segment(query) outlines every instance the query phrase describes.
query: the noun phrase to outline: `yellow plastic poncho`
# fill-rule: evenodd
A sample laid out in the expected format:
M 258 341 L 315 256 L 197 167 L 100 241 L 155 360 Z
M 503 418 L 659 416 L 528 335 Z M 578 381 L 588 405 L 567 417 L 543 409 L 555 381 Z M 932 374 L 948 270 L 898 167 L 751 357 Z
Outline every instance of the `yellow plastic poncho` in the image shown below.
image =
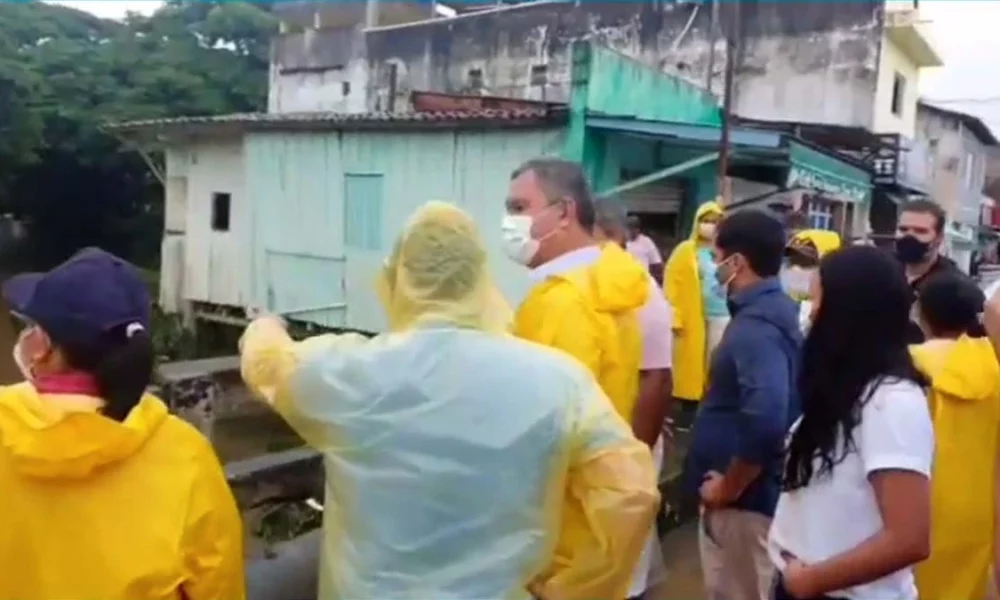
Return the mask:
M 0 552 L 0 598 L 23 600 L 82 599 L 119 600 L 241 600 L 245 597 L 241 519 L 219 463 L 209 442 L 193 428 L 168 413 L 164 404 L 152 396 L 145 396 L 122 423 L 98 415 L 99 399 L 73 395 L 39 395 L 30 383 L 0 388 Z
M 700 401 L 704 392 L 707 377 L 706 354 L 706 326 L 697 257 L 697 223 L 708 215 L 722 216 L 723 210 L 717 202 L 708 202 L 699 207 L 695 216 L 695 225 L 689 238 L 676 246 L 672 252 L 664 268 L 664 292 L 674 311 L 673 382 L 673 395 L 678 398 L 691 401 Z
M 649 276 L 640 264 L 617 244 L 603 244 L 599 259 L 594 264 L 549 277 L 532 288 L 517 310 L 512 331 L 516 336 L 565 352 L 580 361 L 595 377 L 622 417 L 630 422 L 637 397 L 641 356 L 641 337 L 636 312 L 647 300 L 649 292 Z
M 392 331 L 369 340 L 356 335 L 327 335 L 293 343 L 277 319 L 259 319 L 248 327 L 241 342 L 243 376 L 251 389 L 268 400 L 311 445 L 323 452 L 327 479 L 319 598 L 451 598 L 572 599 L 623 598 L 630 573 L 654 518 L 658 497 L 649 450 L 636 440 L 594 381 L 581 367 L 563 355 L 506 334 L 510 313 L 488 278 L 485 251 L 471 219 L 454 206 L 431 202 L 412 217 L 380 275 L 378 286 Z
M 923 600 L 981 599 L 986 597 L 994 540 L 994 488 L 998 449 L 998 427 L 1000 423 L 1000 369 L 989 340 L 963 337 L 956 341 L 934 340 L 912 347 L 911 352 L 919 369 L 931 379 L 930 406 L 935 432 L 935 454 L 932 477 L 931 553 L 929 559 L 917 565 L 915 572 L 919 596 Z

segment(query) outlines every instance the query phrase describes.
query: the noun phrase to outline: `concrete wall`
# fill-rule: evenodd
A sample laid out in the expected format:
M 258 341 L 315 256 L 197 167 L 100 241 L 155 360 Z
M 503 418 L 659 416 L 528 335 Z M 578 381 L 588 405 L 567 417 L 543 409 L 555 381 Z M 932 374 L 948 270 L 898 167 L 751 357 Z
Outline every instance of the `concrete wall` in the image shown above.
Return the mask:
M 988 160 L 988 148 L 979 140 L 955 117 L 920 106 L 917 115 L 917 135 L 927 141 L 931 148 L 932 157 L 931 180 L 932 198 L 945 208 L 951 220 L 967 225 L 978 225 Z
M 920 69 L 890 39 L 883 39 L 879 64 L 878 79 L 874 103 L 874 115 L 873 130 L 878 133 L 898 133 L 909 138 L 914 138 L 916 129 L 917 102 L 919 98 L 919 81 Z M 893 114 L 892 106 L 894 83 L 897 74 L 905 80 L 901 114 Z
M 268 112 L 290 112 L 323 111 L 360 113 L 366 111 L 367 70 L 363 61 L 350 59 L 354 54 L 363 55 L 364 34 L 360 28 L 351 25 L 320 30 L 308 29 L 299 33 L 277 35 L 272 44 L 268 106 Z
M 605 2 L 579 3 L 550 0 L 411 24 L 367 29 L 359 43 L 332 42 L 342 31 L 324 31 L 287 34 L 276 40 L 271 93 L 273 110 L 325 110 L 334 103 L 329 93 L 331 70 L 350 81 L 351 94 L 363 89 L 367 110 L 386 110 L 390 105 L 390 83 L 395 72 L 396 109 L 403 107 L 410 90 L 477 93 L 565 102 L 569 96 L 571 41 L 589 39 L 695 83 L 721 93 L 726 43 L 711 36 L 712 12 L 711 3 L 625 3 Z M 735 105 L 738 114 L 759 119 L 803 121 L 865 126 L 872 124 L 881 32 L 881 1 L 870 0 L 846 3 L 743 2 L 743 47 L 738 66 Z M 339 49 L 305 72 L 281 74 L 302 61 L 302 48 L 315 57 L 335 46 Z M 719 3 L 719 23 L 728 25 L 733 4 Z M 337 105 L 352 111 L 361 107 L 354 101 Z M 317 43 L 316 37 L 332 40 Z

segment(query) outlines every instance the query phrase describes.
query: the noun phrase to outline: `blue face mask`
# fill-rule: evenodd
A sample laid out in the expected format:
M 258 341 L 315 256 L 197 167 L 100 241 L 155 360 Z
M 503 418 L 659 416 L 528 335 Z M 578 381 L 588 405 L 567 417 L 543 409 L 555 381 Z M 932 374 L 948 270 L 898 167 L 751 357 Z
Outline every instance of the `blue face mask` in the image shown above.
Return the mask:
M 727 296 L 732 293 L 730 288 L 732 281 L 736 278 L 736 273 L 724 274 L 724 267 L 728 268 L 730 261 L 735 256 L 730 256 L 723 260 L 722 262 L 715 264 L 715 272 L 714 276 L 722 290 L 724 290 Z

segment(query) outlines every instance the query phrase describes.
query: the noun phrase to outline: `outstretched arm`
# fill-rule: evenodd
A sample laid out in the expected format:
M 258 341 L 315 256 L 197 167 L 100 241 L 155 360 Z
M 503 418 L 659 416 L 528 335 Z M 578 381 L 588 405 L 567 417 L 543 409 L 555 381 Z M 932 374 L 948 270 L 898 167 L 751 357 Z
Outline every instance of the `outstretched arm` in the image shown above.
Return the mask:
M 266 316 L 254 320 L 246 329 L 240 341 L 241 373 L 245 383 L 252 394 L 268 403 L 291 424 L 308 444 L 317 441 L 308 412 L 290 391 L 290 384 L 293 377 L 308 358 L 316 353 L 354 346 L 367 342 L 367 338 L 358 334 L 335 335 L 331 334 L 316 336 L 297 342 L 290 337 L 281 318 Z

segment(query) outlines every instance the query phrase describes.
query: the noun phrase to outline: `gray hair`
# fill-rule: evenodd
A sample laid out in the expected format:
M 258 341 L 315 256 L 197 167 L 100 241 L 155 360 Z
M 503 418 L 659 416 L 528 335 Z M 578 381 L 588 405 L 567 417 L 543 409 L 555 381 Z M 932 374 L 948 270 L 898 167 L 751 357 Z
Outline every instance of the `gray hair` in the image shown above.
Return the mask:
M 623 202 L 610 198 L 603 197 L 598 199 L 594 202 L 595 212 L 595 227 L 600 229 L 609 237 L 625 237 L 627 230 L 629 217 Z
M 589 231 L 593 229 L 595 223 L 594 204 L 590 187 L 579 164 L 575 162 L 557 158 L 543 158 L 532 159 L 524 163 L 512 172 L 511 179 L 515 179 L 526 172 L 533 172 L 547 199 L 552 203 L 568 198 L 575 203 L 577 220 L 580 226 Z

